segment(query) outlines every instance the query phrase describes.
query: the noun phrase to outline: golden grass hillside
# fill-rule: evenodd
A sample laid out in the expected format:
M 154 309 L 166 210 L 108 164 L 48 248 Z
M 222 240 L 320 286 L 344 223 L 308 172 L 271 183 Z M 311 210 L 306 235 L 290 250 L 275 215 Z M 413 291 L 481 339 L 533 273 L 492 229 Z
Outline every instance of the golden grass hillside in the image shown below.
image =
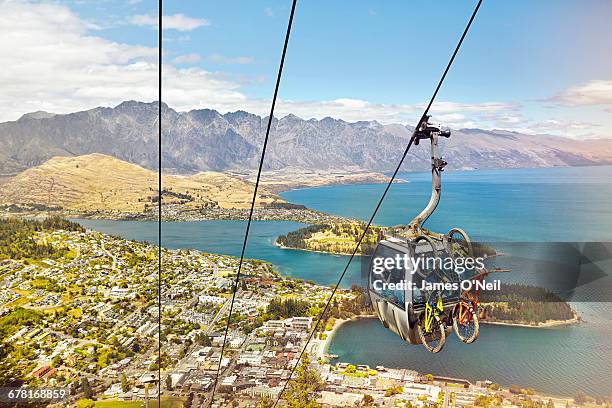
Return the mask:
M 308 226 L 278 237 L 276 242 L 280 245 L 288 248 L 340 254 L 351 254 L 360 237 L 364 233 L 365 223 L 350 221 L 331 224 L 321 224 Z M 370 254 L 378 240 L 378 235 L 382 228 L 377 226 L 371 226 L 368 230 L 357 252 L 359 254 Z
M 24 171 L 0 185 L 0 205 L 36 205 L 78 212 L 127 213 L 141 213 L 156 205 L 158 177 L 157 172 L 102 154 L 91 154 L 75 157 L 55 157 L 39 166 Z M 207 207 L 232 208 L 249 208 L 253 190 L 253 184 L 222 173 L 214 172 L 203 172 L 191 176 L 169 175 L 162 177 L 162 199 L 164 204 L 176 203 L 184 205 L 186 209 Z M 258 207 L 274 202 L 284 202 L 281 198 L 264 190 L 260 189 L 257 202 Z

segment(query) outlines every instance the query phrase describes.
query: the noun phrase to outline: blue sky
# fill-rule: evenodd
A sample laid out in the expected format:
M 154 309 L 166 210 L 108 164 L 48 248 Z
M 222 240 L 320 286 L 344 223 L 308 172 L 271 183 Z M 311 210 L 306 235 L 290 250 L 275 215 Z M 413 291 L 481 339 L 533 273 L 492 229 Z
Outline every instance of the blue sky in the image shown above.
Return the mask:
M 433 111 L 436 118 L 454 127 L 496 128 L 579 137 L 612 137 L 612 51 L 607 43 L 612 34 L 608 20 L 612 13 L 612 2 L 604 0 L 538 0 L 486 0 L 441 91 Z M 475 5 L 475 1 L 442 0 L 438 1 L 302 0 L 298 4 L 280 92 L 279 114 L 294 113 L 305 118 L 331 116 L 349 120 L 374 119 L 384 122 L 414 123 L 428 99 Z M 164 100 L 179 110 L 209 107 L 224 111 L 242 109 L 261 114 L 268 111 L 291 1 L 212 1 L 164 0 Z M 156 25 L 157 3 L 150 1 L 80 1 L 52 3 L 66 10 L 87 27 L 79 36 L 99 38 L 113 54 L 113 43 L 128 47 L 129 61 L 102 61 L 132 75 L 137 63 L 155 65 L 153 52 L 157 41 Z M 155 83 L 148 89 L 146 80 L 153 72 L 146 68 L 136 80 L 132 99 L 154 99 Z M 104 91 L 98 102 L 91 92 L 78 92 L 79 97 L 87 94 L 82 103 L 111 104 L 130 93 Z M 23 7 L 35 7 L 39 3 L 22 3 Z M 115 89 L 113 84 L 102 89 Z

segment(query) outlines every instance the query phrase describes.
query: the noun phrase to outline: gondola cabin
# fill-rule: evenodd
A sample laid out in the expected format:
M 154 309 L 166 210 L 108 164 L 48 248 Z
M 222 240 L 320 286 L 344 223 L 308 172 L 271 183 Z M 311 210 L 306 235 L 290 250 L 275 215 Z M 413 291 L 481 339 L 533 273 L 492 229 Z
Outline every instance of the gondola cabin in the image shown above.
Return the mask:
M 471 308 L 465 309 L 461 299 L 460 279 L 454 268 L 454 263 L 448 264 L 442 260 L 456 257 L 458 248 L 467 249 L 467 253 L 471 255 L 471 245 L 469 239 L 463 230 L 454 227 L 445 235 L 424 231 L 421 227 L 436 209 L 441 195 L 441 174 L 446 163 L 438 154 L 438 141 L 440 137 L 449 138 L 451 133 L 427 122 L 429 118 L 425 116 L 425 121 L 416 129 L 413 139 L 416 145 L 421 140 L 429 140 L 431 144 L 431 160 L 432 186 L 430 199 L 426 207 L 405 226 L 396 227 L 397 234 L 392 237 L 380 237 L 373 254 L 369 268 L 368 289 L 373 309 L 385 327 L 389 328 L 406 341 L 412 344 L 423 344 L 430 352 L 439 352 L 445 343 L 446 335 L 456 325 L 455 321 L 463 322 L 464 310 L 469 310 L 470 316 L 476 312 Z M 460 337 L 465 343 L 472 342 L 477 334 L 477 323 L 474 318 L 470 322 L 474 335 Z M 463 238 L 463 245 L 458 245 L 454 240 L 455 235 Z
M 422 343 L 418 330 L 418 324 L 428 300 L 432 300 L 437 304 L 441 299 L 441 305 L 446 313 L 458 303 L 460 295 L 459 290 L 440 290 L 432 291 L 425 289 L 423 282 L 436 283 L 443 281 L 452 282 L 459 282 L 459 277 L 454 270 L 447 270 L 441 269 L 433 262 L 427 262 L 427 260 L 443 259 L 447 254 L 446 249 L 442 243 L 423 236 L 414 240 L 409 240 L 392 237 L 379 241 L 370 261 L 368 289 L 374 311 L 385 327 L 389 328 L 404 340 L 412 344 L 418 344 Z M 444 330 L 450 331 L 452 327 L 448 326 Z

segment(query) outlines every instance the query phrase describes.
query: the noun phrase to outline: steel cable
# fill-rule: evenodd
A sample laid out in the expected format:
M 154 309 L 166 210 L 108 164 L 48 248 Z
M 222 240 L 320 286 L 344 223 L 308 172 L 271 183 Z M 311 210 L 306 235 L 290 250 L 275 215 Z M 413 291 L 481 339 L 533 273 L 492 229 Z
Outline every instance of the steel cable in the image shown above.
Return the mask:
M 295 371 L 320 323 L 327 312 L 341 282 L 346 273 L 375 217 L 399 171 L 415 139 L 416 133 L 426 119 L 430 109 L 453 62 L 472 24 L 483 0 L 479 0 L 460 38 L 427 106 L 418 122 L 406 148 L 385 189 L 375 208 L 348 261 L 323 310 L 320 314 L 301 351 L 291 371 L 288 379 L 285 383 L 275 402 L 274 407 L 276 407 L 281 399 Z
M 225 350 L 230 323 L 239 282 L 251 224 L 260 180 L 266 151 L 277 98 L 281 79 L 293 21 L 297 0 L 293 0 L 288 23 L 279 67 L 269 116 L 264 140 L 254 189 L 246 228 L 238 268 L 236 277 L 233 286 L 229 312 L 221 349 L 220 359 L 213 386 L 210 404 L 212 406 L 221 369 L 222 368 L 223 356 Z

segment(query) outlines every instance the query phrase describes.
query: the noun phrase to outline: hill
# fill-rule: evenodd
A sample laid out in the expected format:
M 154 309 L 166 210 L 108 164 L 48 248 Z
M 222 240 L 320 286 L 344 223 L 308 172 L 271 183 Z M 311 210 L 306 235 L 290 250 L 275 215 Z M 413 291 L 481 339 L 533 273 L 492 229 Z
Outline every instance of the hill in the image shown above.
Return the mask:
M 156 169 L 158 161 L 157 126 L 157 104 L 128 101 L 113 108 L 101 107 L 68 114 L 54 114 L 39 112 L 24 115 L 18 120 L 0 124 L 0 175 L 13 174 L 41 164 L 55 156 L 76 156 L 100 152 L 149 169 Z M 274 118 L 265 164 L 265 170 L 296 169 L 334 171 L 390 171 L 395 167 L 411 133 L 412 127 L 398 124 L 384 125 L 374 121 L 349 122 L 331 118 L 305 120 L 294 115 L 288 115 L 282 118 Z M 162 157 L 165 170 L 180 173 L 194 173 L 200 171 L 248 171 L 256 168 L 268 118 L 241 111 L 222 114 L 214 110 L 206 109 L 178 112 L 164 104 L 162 111 L 163 138 Z M 515 132 L 474 129 L 453 129 L 452 139 L 440 141 L 444 156 L 451 168 L 486 168 L 541 167 L 608 164 L 612 162 L 612 139 L 582 141 L 551 135 L 528 135 Z M 407 157 L 404 170 L 425 170 L 429 168 L 427 145 L 421 144 Z
M 276 244 L 284 248 L 297 249 L 338 254 L 352 254 L 356 244 L 363 233 L 365 224 L 358 222 L 350 222 L 346 221 L 333 224 L 322 224 L 312 225 L 290 232 L 286 235 L 282 235 L 277 238 Z M 376 244 L 378 239 L 378 235 L 382 228 L 377 226 L 371 226 L 368 230 L 357 253 L 360 254 L 370 254 Z
M 76 157 L 54 157 L 43 164 L 24 171 L 0 185 L 0 205 L 7 206 L 14 205 L 39 209 L 53 209 L 86 214 L 98 213 L 123 215 L 128 214 L 138 215 L 157 209 L 158 191 L 158 179 L 157 172 L 102 154 L 92 154 Z M 191 176 L 178 176 L 170 175 L 162 177 L 162 199 L 164 204 L 180 204 L 185 211 L 206 208 L 235 209 L 249 208 L 253 189 L 253 184 L 222 173 L 212 172 L 201 172 Z M 284 203 L 282 199 L 261 188 L 256 206 Z

